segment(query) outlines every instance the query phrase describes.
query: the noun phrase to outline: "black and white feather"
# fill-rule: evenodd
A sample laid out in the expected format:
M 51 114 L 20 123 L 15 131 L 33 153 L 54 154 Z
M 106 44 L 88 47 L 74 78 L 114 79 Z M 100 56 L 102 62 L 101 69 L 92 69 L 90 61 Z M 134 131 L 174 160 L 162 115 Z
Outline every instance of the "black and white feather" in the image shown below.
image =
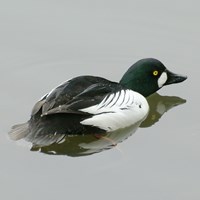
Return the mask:
M 80 110 L 80 111 L 89 113 L 93 115 L 93 116 L 80 122 L 81 124 L 86 125 L 95 126 L 107 131 L 114 131 L 120 128 L 124 128 L 136 123 L 141 120 L 147 115 L 149 107 L 147 102 L 145 98 L 141 95 L 140 94 L 128 89 L 123 89 L 117 92 L 108 94 L 100 103 Z
M 38 138 L 48 138 L 47 135 L 56 135 L 59 139 L 61 135 L 80 134 L 86 134 L 108 132 L 127 127 L 145 118 L 149 109 L 148 103 L 144 97 L 138 93 L 124 87 L 117 83 L 109 81 L 103 78 L 90 76 L 82 76 L 71 79 L 60 85 L 44 96 L 36 103 L 32 110 L 31 118 L 20 130 L 20 125 L 13 128 L 10 133 L 11 137 L 18 139 L 23 137 L 30 141 L 38 141 Z

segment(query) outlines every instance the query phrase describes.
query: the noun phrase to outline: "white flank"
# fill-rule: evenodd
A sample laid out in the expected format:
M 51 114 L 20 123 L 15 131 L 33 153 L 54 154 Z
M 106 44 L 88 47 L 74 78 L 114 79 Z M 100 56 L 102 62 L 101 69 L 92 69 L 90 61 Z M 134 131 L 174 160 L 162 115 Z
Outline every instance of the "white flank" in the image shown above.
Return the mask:
M 102 102 L 97 105 L 92 106 L 87 108 L 81 109 L 79 110 L 81 111 L 89 113 L 94 114 L 94 116 L 88 119 L 86 119 L 80 122 L 81 124 L 86 125 L 95 126 L 107 131 L 114 131 L 118 129 L 127 127 L 132 125 L 140 121 L 145 118 L 148 113 L 149 109 L 149 106 L 145 98 L 140 94 L 131 90 L 126 89 L 128 90 L 122 90 L 119 92 L 110 94 L 103 99 Z
M 167 80 L 168 76 L 167 78 L 167 73 L 165 72 L 163 72 L 159 78 L 158 81 L 158 85 L 160 89 L 163 85 L 164 85 Z

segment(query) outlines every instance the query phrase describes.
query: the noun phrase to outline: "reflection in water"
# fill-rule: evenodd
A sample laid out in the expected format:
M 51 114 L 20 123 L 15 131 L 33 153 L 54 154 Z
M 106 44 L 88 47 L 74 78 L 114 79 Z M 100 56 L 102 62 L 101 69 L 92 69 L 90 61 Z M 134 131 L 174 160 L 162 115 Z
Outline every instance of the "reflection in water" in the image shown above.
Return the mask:
M 35 135 L 29 135 L 29 137 L 25 139 L 32 143 L 31 151 L 39 151 L 47 154 L 60 155 L 66 155 L 74 157 L 80 156 L 84 156 L 89 155 L 100 152 L 104 150 L 113 148 L 119 143 L 125 140 L 135 132 L 139 126 L 142 127 L 147 127 L 151 126 L 159 120 L 163 114 L 172 108 L 178 105 L 182 104 L 187 101 L 179 97 L 169 96 L 162 96 L 156 93 L 147 98 L 147 99 L 150 106 L 150 110 L 149 114 L 146 119 L 142 122 L 135 124 L 130 127 L 112 132 L 103 134 L 72 135 L 61 135 L 63 134 L 57 135 L 45 135 L 39 137 L 35 137 Z M 49 130 L 58 126 L 62 131 L 63 127 L 55 124 L 45 124 L 45 127 L 42 129 Z M 61 132 L 58 129 L 57 132 Z M 57 123 L 61 122 L 54 122 Z
M 150 110 L 147 118 L 141 123 L 140 127 L 149 127 L 156 123 L 162 116 L 163 114 L 172 108 L 176 106 L 180 105 L 187 102 L 186 101 L 186 100 L 179 97 L 173 96 L 162 96 L 157 93 L 154 93 L 154 94 L 148 97 L 147 100 L 149 104 L 150 108 Z
M 126 139 L 130 136 L 136 131 L 139 126 L 141 122 L 130 127 L 105 134 L 92 134 L 84 135 L 64 136 L 60 142 L 58 143 L 54 143 L 50 145 L 46 146 L 43 146 L 35 144 L 32 146 L 31 151 L 38 151 L 49 154 L 64 155 L 73 156 L 73 157 L 90 155 L 96 153 L 100 152 L 104 150 L 113 148 L 114 147 L 119 143 Z

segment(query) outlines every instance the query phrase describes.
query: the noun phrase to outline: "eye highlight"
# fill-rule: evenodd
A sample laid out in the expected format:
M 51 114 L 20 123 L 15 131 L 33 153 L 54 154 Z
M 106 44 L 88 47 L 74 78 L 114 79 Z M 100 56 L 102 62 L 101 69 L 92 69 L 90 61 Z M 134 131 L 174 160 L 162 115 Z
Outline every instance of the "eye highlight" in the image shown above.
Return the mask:
M 158 71 L 156 69 L 154 72 L 153 70 L 153 75 L 156 76 L 158 75 Z

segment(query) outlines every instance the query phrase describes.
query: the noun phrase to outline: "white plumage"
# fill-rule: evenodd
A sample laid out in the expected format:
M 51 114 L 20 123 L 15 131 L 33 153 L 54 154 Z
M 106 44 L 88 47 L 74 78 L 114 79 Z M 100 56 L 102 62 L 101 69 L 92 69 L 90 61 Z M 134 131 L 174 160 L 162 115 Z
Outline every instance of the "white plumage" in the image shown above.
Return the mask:
M 102 101 L 102 102 L 97 105 L 82 109 L 80 109 L 80 111 L 89 113 L 95 115 L 90 118 L 84 120 L 80 122 L 81 124 L 86 125 L 95 126 L 107 131 L 114 131 L 120 128 L 124 128 L 132 125 L 136 123 L 145 118 L 148 113 L 149 109 L 149 106 L 146 100 L 143 96 L 138 93 L 128 89 L 126 90 L 122 90 L 116 93 L 113 93 L 106 96 Z

